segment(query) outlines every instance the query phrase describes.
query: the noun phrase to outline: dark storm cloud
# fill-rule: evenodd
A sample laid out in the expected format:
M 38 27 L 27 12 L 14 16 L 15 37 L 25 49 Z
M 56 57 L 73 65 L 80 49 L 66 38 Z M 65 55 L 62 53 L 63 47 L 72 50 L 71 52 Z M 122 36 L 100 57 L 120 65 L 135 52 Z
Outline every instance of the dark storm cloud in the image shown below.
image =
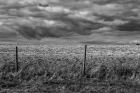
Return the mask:
M 35 27 L 24 25 L 18 26 L 18 29 L 15 30 L 21 34 L 19 35 L 21 35 L 28 39 L 36 39 L 41 40 L 42 38 L 49 37 L 59 38 L 65 36 L 67 36 L 69 32 L 68 33 L 68 29 L 61 27 L 50 28 L 42 26 L 33 26 Z
M 96 23 L 89 21 L 80 19 L 76 20 L 68 18 L 62 18 L 64 19 L 59 19 L 59 21 L 66 24 L 66 26 L 61 25 L 59 26 L 45 26 L 44 24 L 44 27 L 42 23 L 42 25 L 38 25 L 32 24 L 28 25 L 24 24 L 16 26 L 19 28 L 14 29 L 19 33 L 21 33 L 19 34 L 29 39 L 37 39 L 39 40 L 46 37 L 52 37 L 57 38 L 70 36 L 74 34 L 83 35 L 90 35 L 92 34 L 92 30 L 95 30 L 100 28 L 104 26 L 104 25 L 97 23 Z M 58 22 L 58 19 L 57 20 Z
M 15 30 L 20 33 L 20 34 L 26 38 L 31 39 L 38 39 L 39 40 L 44 37 L 53 37 L 57 38 L 63 35 L 64 34 L 60 34 L 62 33 L 62 29 L 60 33 L 60 30 L 58 34 L 57 29 L 52 29 L 45 27 L 41 26 L 43 27 L 40 26 L 40 27 L 35 26 L 37 27 L 34 27 L 26 25 L 22 25 L 17 27 L 19 28 Z
M 116 29 L 120 31 L 140 31 L 140 21 L 133 20 L 135 21 L 131 21 L 125 24 L 117 26 Z
M 101 20 L 108 21 L 112 21 L 117 18 L 114 17 L 116 16 L 109 16 L 101 15 L 97 15 Z

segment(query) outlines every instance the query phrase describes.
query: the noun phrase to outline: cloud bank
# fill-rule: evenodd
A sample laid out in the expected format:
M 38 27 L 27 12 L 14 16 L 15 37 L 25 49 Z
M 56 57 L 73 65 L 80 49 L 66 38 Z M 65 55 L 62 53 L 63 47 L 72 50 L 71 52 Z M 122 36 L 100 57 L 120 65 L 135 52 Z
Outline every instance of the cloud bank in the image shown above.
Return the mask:
M 32 40 L 34 39 L 39 41 L 45 38 L 61 38 L 77 36 L 91 36 L 95 33 L 100 33 L 104 35 L 113 35 L 112 32 L 118 33 L 122 33 L 122 31 L 127 32 L 139 32 L 140 30 L 140 5 L 139 7 L 140 1 L 138 0 L 124 0 L 126 1 L 118 0 L 1 0 L 0 3 L 0 38 L 17 38 L 22 37 L 26 39 Z

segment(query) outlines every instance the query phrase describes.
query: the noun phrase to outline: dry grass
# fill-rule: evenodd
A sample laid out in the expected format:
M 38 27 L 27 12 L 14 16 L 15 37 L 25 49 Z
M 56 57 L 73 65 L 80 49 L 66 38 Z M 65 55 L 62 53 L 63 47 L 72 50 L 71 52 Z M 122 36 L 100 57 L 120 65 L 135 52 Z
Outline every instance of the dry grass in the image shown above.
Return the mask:
M 135 59 L 132 57 L 127 57 L 121 56 L 123 57 L 97 56 L 99 57 L 93 56 L 88 56 L 87 60 L 86 69 L 86 75 L 81 80 L 81 74 L 82 64 L 83 60 L 81 55 L 77 57 L 76 54 L 62 55 L 63 53 L 58 54 L 60 55 L 53 55 L 53 52 L 50 56 L 36 54 L 38 55 L 36 55 L 26 54 L 19 53 L 20 55 L 19 62 L 19 66 L 20 68 L 18 72 L 15 72 L 15 61 L 13 57 L 15 55 L 13 54 L 8 55 L 3 53 L 5 55 L 1 55 L 0 76 L 0 84 L 1 92 L 4 93 L 15 93 L 16 90 L 18 92 L 16 93 L 21 93 L 21 91 L 24 93 L 78 93 L 139 93 L 140 91 L 139 86 L 140 88 L 139 82 L 140 84 L 140 67 L 138 57 Z M 78 82 L 80 83 L 70 84 L 72 83 L 66 84 L 71 81 Z M 48 84 L 45 83 L 48 82 L 51 81 L 52 83 Z M 58 84 L 52 84 L 54 82 Z

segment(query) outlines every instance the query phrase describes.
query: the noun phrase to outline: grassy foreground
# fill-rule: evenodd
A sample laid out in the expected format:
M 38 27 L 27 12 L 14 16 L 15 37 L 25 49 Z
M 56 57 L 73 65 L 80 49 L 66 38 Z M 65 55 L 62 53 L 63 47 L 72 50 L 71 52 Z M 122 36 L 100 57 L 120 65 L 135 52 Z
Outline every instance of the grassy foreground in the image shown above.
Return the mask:
M 127 56 L 111 56 L 107 55 L 107 56 L 103 55 L 93 56 L 88 56 L 86 66 L 86 74 L 82 79 L 82 67 L 83 57 L 82 53 L 80 54 L 75 50 L 76 53 L 67 55 L 68 53 L 57 53 L 59 54 L 55 56 L 53 52 L 59 51 L 63 51 L 63 47 L 61 50 L 59 49 L 55 51 L 51 51 L 54 49 L 50 49 L 49 54 L 50 55 L 44 55 L 46 54 L 40 55 L 42 52 L 42 50 L 39 54 L 39 49 L 37 48 L 36 47 L 33 51 L 33 46 L 30 50 L 28 46 L 28 48 L 31 52 L 27 52 L 27 50 L 23 53 L 24 48 L 21 48 L 19 55 L 19 71 L 15 73 L 15 63 L 14 54 L 12 48 L 7 48 L 7 49 L 3 47 L 1 50 L 1 54 L 0 73 L 0 92 L 3 93 L 37 93 L 140 93 L 140 71 L 139 56 L 133 55 L 132 54 L 133 51 L 129 53 L 132 56 L 129 56 L 127 51 Z M 30 53 L 35 50 L 38 51 L 38 54 L 32 54 Z M 5 53 L 9 51 L 12 51 L 8 53 Z M 114 53 L 116 53 L 115 50 Z M 53 84 L 56 83 L 58 84 Z

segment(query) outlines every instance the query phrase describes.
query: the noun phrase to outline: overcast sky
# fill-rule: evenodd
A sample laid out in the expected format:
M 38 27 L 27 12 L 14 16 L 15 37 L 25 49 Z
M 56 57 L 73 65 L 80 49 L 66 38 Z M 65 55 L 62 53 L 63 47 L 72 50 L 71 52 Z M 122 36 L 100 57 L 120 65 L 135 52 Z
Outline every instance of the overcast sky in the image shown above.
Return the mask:
M 140 42 L 140 0 L 0 0 L 0 42 L 9 42 L 14 43 L 12 42 L 21 43 L 34 43 L 34 42 L 50 44 L 54 43 L 61 44 L 70 43 L 68 44 L 85 43 L 93 44 L 102 43 L 123 43 Z

